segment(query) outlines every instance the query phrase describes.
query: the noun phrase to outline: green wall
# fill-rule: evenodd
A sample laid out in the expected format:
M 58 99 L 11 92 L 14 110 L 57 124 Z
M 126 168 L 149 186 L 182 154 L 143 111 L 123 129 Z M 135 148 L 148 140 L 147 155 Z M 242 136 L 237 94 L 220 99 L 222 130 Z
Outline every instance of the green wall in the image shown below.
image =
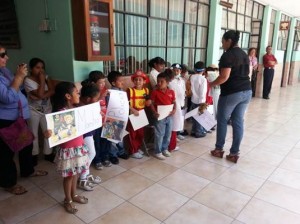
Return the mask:
M 48 0 L 48 12 L 50 20 L 53 25 L 56 21 L 56 27 L 57 29 L 47 33 L 39 31 L 39 26 L 41 22 L 45 17 L 45 11 L 44 0 L 15 0 L 16 12 L 18 19 L 21 45 L 21 49 L 8 49 L 10 59 L 7 66 L 14 71 L 17 65 L 22 62 L 27 62 L 33 57 L 40 57 L 46 62 L 46 72 L 53 78 L 58 80 L 75 81 L 80 81 L 84 79 L 90 70 L 102 70 L 103 66 L 102 62 L 83 62 L 74 60 L 73 32 L 72 25 L 71 0 Z

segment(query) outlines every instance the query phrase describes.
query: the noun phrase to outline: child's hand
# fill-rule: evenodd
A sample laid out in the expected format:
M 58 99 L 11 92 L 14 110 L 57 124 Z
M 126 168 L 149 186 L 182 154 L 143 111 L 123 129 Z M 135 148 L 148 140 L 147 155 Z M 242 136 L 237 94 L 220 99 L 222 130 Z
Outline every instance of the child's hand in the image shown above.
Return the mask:
M 131 108 L 132 113 L 136 116 L 139 116 L 139 111 L 133 108 Z
M 101 110 L 100 113 L 103 118 L 104 116 L 105 118 L 105 112 L 104 114 Z
M 43 133 L 44 135 L 44 137 L 48 139 L 49 138 L 52 136 L 52 130 L 47 130 Z
M 170 112 L 169 116 L 173 116 L 174 115 L 176 110 L 174 109 Z
M 155 112 L 154 115 L 157 119 L 160 115 L 159 113 Z
M 145 101 L 145 106 L 147 106 L 147 107 L 151 105 L 152 103 L 152 101 L 150 99 Z

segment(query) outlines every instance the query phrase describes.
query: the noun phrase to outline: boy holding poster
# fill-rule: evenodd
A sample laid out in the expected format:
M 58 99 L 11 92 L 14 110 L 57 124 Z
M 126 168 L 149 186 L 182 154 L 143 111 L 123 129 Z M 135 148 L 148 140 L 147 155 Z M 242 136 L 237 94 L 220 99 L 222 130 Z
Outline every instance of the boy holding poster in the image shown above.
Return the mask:
M 159 118 L 159 113 L 157 112 L 158 106 L 163 105 L 173 105 L 173 110 L 169 112 L 169 116 L 157 121 L 154 126 L 155 126 L 155 157 L 163 161 L 166 157 L 170 157 L 170 153 L 168 150 L 168 146 L 169 146 L 173 122 L 171 116 L 175 114 L 176 108 L 175 94 L 173 90 L 168 89 L 168 85 L 170 80 L 170 75 L 174 72 L 170 68 L 161 73 L 157 77 L 157 89 L 154 90 L 151 95 L 151 99 L 153 103 L 151 106 L 151 108 L 156 117 Z
M 136 116 L 139 116 L 139 111 L 144 110 L 145 106 L 149 106 L 151 105 L 151 101 L 149 95 L 149 90 L 148 88 L 144 88 L 144 84 L 146 84 L 148 80 L 148 78 L 141 70 L 137 70 L 131 77 L 132 82 L 134 83 L 134 87 L 133 88 L 129 88 L 127 89 L 127 93 L 130 105 L 130 112 Z M 139 159 L 143 158 L 143 156 L 144 152 L 140 149 L 144 138 L 144 127 L 140 128 L 136 130 L 133 129 L 131 122 L 128 122 L 127 129 L 129 133 L 129 141 L 131 157 L 134 158 Z
M 109 152 L 110 156 L 110 159 L 111 163 L 116 164 L 120 163 L 119 162 L 118 156 L 119 157 L 123 159 L 128 159 L 129 157 L 124 148 L 122 142 L 120 142 L 113 146 L 111 147 Z M 108 75 L 108 77 L 107 78 L 112 87 L 110 88 L 113 90 L 123 91 L 123 80 L 122 75 L 120 72 L 116 71 L 111 71 Z M 113 125 L 118 127 L 118 130 L 122 128 L 123 128 L 123 122 L 121 122 L 113 121 L 112 123 Z M 107 98 L 107 103 L 108 105 L 110 95 Z

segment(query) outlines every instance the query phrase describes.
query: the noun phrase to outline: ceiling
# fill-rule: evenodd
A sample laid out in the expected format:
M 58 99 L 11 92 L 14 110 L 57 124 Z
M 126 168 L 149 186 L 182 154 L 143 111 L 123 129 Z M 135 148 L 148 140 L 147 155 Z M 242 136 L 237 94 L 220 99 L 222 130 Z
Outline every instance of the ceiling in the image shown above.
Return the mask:
M 288 15 L 291 16 L 300 18 L 300 1 L 298 0 L 258 0 L 258 2 L 260 2 L 265 5 L 269 5 L 273 8 L 279 10 L 281 10 L 283 13 Z

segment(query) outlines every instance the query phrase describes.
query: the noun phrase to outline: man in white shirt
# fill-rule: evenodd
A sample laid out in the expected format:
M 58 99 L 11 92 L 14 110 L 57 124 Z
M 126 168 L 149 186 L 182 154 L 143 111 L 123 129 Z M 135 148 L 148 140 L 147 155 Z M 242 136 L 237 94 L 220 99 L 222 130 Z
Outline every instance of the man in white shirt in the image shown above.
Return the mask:
M 205 103 L 206 101 L 207 86 L 207 82 L 204 76 L 203 75 L 204 70 L 205 72 L 205 67 L 204 62 L 199 61 L 194 65 L 194 69 L 196 74 L 190 76 L 191 88 L 192 93 L 191 102 L 192 102 L 191 109 L 192 110 L 198 107 L 201 103 Z M 206 131 L 193 117 L 193 123 L 192 128 L 191 135 L 197 138 L 205 137 L 206 135 Z

